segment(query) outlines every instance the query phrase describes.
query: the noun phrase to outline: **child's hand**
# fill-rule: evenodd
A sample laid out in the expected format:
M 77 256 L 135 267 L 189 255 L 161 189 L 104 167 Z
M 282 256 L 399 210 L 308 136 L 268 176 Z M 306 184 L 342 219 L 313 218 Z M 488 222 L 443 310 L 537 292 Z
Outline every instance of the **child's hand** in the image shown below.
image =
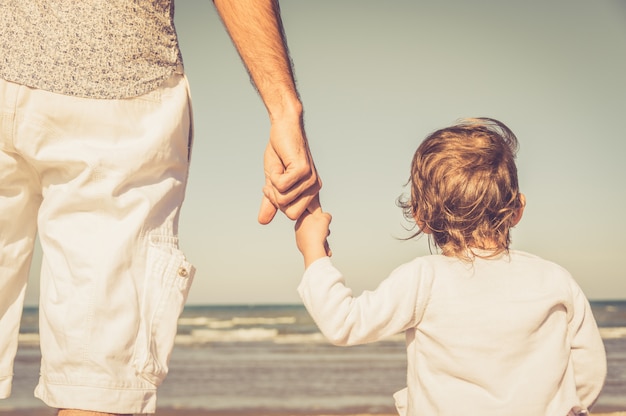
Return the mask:
M 318 259 L 327 256 L 331 256 L 332 254 L 327 241 L 327 237 L 330 233 L 329 226 L 332 218 L 330 214 L 323 212 L 319 203 L 318 197 L 310 204 L 308 208 L 297 221 L 295 226 L 296 242 L 297 246 L 304 258 L 305 268 Z

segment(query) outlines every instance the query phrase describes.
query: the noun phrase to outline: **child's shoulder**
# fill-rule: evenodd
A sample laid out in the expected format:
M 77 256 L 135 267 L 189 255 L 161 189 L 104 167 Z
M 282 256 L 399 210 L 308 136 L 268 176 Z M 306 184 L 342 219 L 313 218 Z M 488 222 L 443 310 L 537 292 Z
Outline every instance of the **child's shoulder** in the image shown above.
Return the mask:
M 408 267 L 419 268 L 433 266 L 440 264 L 450 263 L 452 261 L 456 261 L 455 259 L 439 254 L 430 254 L 416 257 L 401 265 L 398 267 Z
M 400 273 L 416 275 L 423 277 L 430 275 L 434 276 L 435 275 L 440 274 L 442 269 L 448 269 L 460 261 L 455 258 L 446 256 L 439 254 L 429 254 L 431 255 L 418 256 L 398 266 L 394 271 L 396 273 Z
M 496 267 L 515 268 L 555 275 L 571 276 L 568 270 L 556 262 L 543 258 L 535 254 L 519 250 L 510 250 L 507 252 L 492 258 L 475 258 L 473 262 L 440 254 L 432 254 L 417 257 L 400 265 L 395 269 L 406 271 L 410 270 L 423 272 L 429 270 L 434 271 L 444 269 L 449 269 L 459 271 L 463 270 L 474 273 L 476 268 L 491 267 Z
M 523 282 L 526 287 L 536 287 L 547 293 L 548 292 L 562 293 L 566 295 L 579 291 L 579 286 L 572 274 L 563 266 L 555 262 L 531 253 L 515 250 L 511 250 L 508 255 L 508 262 L 510 263 L 504 270 L 511 279 Z
M 508 260 L 512 263 L 516 263 L 525 266 L 544 270 L 559 274 L 570 275 L 569 271 L 561 265 L 555 262 L 531 253 L 519 250 L 510 250 L 508 254 Z
M 451 275 L 458 276 L 463 275 L 474 276 L 478 271 L 510 273 L 531 274 L 544 276 L 559 277 L 566 280 L 573 279 L 569 271 L 559 264 L 528 252 L 517 250 L 511 250 L 492 258 L 483 258 L 477 257 L 472 261 L 438 254 L 434 254 L 417 257 L 399 266 L 400 270 L 439 275 Z

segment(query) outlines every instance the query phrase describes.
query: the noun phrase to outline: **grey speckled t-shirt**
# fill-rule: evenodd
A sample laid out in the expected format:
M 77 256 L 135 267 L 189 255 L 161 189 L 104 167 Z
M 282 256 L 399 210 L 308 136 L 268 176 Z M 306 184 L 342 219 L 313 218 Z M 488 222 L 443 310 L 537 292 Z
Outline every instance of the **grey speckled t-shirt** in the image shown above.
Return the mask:
M 0 0 L 0 78 L 31 87 L 68 95 L 93 98 L 113 99 L 133 97 L 146 93 L 158 87 L 182 63 L 174 23 L 174 0 Z

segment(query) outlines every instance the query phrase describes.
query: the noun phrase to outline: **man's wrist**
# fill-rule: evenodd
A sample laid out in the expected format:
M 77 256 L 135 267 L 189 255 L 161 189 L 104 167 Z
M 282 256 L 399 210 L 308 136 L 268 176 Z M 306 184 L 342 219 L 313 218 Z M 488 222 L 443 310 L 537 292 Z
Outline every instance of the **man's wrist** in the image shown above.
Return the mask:
M 294 123 L 301 123 L 303 111 L 303 106 L 299 98 L 291 94 L 286 94 L 281 96 L 277 102 L 271 102 L 266 104 L 270 120 L 273 123 L 283 122 Z

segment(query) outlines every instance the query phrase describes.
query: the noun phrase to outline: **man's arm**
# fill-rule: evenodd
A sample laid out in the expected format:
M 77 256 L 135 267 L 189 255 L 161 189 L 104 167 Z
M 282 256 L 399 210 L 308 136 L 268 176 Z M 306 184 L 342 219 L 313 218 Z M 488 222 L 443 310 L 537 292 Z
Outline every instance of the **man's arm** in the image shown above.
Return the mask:
M 214 0 L 215 6 L 249 74 L 267 109 L 271 124 L 270 139 L 264 154 L 265 185 L 263 189 L 264 196 L 258 218 L 260 223 L 265 224 L 271 222 L 278 208 L 293 220 L 299 218 L 321 187 L 321 182 L 316 172 L 304 131 L 302 104 L 297 93 L 290 59 L 284 36 L 278 0 Z

